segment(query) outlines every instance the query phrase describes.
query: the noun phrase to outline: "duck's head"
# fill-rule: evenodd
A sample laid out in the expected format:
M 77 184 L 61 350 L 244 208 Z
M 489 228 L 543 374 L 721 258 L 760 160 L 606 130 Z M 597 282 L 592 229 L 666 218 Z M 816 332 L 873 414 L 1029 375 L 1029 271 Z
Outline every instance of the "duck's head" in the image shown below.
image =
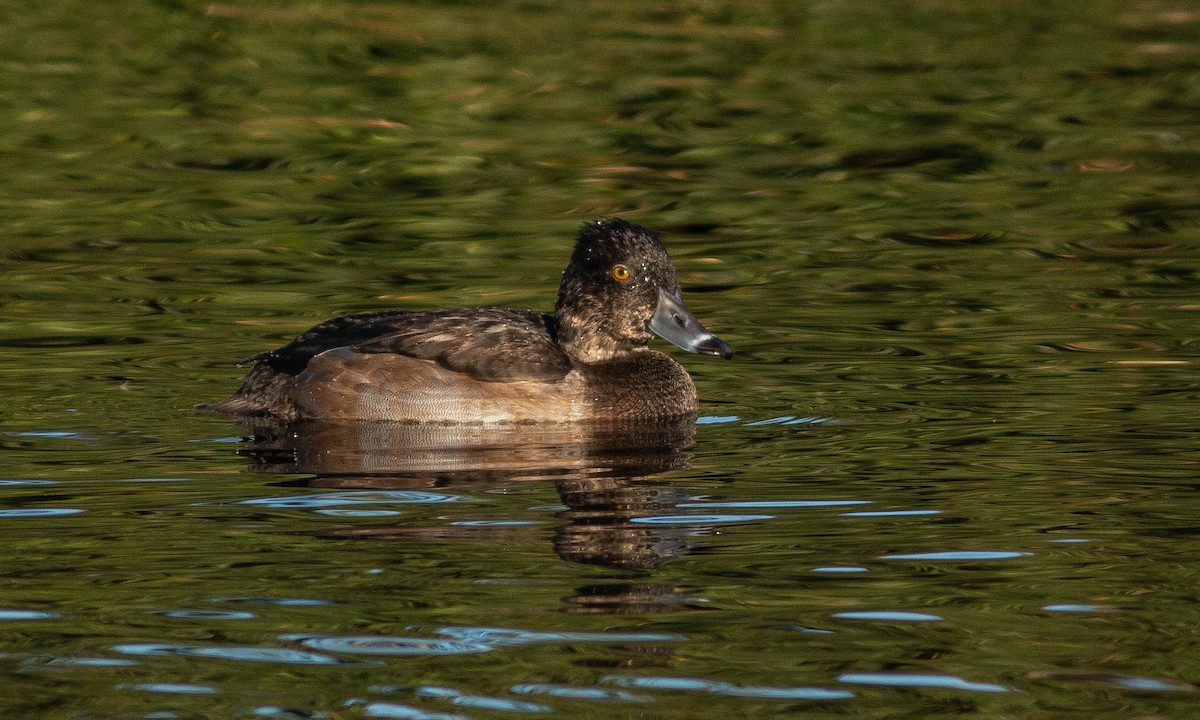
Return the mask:
M 686 307 L 682 299 L 673 262 L 657 237 L 641 226 L 617 218 L 586 223 L 582 228 L 569 264 L 564 272 L 556 307 L 557 332 L 560 344 L 571 355 L 584 362 L 599 362 L 620 357 L 647 345 L 653 333 L 689 352 L 730 358 L 734 352 L 730 346 L 705 329 Z

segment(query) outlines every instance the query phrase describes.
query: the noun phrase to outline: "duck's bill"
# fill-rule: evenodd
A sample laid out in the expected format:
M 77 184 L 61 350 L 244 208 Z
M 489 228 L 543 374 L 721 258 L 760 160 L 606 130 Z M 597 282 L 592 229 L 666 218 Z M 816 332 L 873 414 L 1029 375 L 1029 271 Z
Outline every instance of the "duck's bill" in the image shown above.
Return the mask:
M 689 352 L 717 356 L 727 359 L 733 356 L 733 349 L 726 343 L 705 329 L 699 321 L 685 306 L 679 294 L 660 289 L 657 306 L 654 314 L 648 323 L 650 330 L 663 339 Z

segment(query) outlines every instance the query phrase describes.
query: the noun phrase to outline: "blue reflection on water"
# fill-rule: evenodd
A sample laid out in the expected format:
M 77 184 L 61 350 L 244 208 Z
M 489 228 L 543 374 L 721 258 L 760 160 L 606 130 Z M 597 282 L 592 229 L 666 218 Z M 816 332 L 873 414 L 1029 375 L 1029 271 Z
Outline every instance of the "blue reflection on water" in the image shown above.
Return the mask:
M 153 611 L 153 613 L 167 617 L 185 619 L 214 620 L 240 620 L 253 619 L 255 614 L 247 612 L 237 612 L 205 610 L 167 610 L 163 611 Z
M 621 690 L 612 690 L 604 688 L 582 687 L 537 683 L 528 683 L 513 686 L 509 689 L 514 693 L 529 695 L 546 695 L 563 698 L 594 701 L 650 702 L 650 698 L 638 695 Z
M 502 628 L 472 627 L 444 627 L 438 629 L 436 633 L 461 640 L 511 646 L 545 643 L 598 642 L 665 642 L 686 641 L 686 637 L 682 635 L 663 633 L 593 632 L 541 632 Z
M 766 425 L 786 423 L 796 419 L 796 416 L 784 416 L 757 421 L 751 422 L 745 424 L 746 427 L 753 427 Z
M 313 649 L 331 652 L 377 655 L 423 655 L 428 656 L 479 653 L 489 652 L 495 647 L 491 644 L 455 641 L 446 639 L 373 636 L 353 636 L 301 637 L 286 635 L 280 638 L 286 640 L 298 640 L 305 646 Z
M 1112 673 L 1077 671 L 1040 671 L 1029 674 L 1033 679 L 1086 683 L 1097 683 L 1135 690 L 1151 692 L 1188 692 L 1195 691 L 1196 687 L 1186 682 L 1148 677 L 1129 676 Z
M 131 689 L 152 692 L 178 694 L 217 694 L 217 689 L 208 686 L 170 683 L 141 683 L 130 685 L 119 685 L 118 688 L 125 689 Z
M 335 605 L 332 601 L 308 598 L 272 598 L 240 597 L 231 597 L 227 598 L 213 598 L 212 603 L 229 603 L 254 605 L 290 606 L 303 607 Z
M 601 680 L 621 686 L 652 690 L 691 692 L 706 692 L 725 696 L 768 699 L 809 700 L 831 700 L 852 698 L 856 694 L 846 690 L 806 687 L 741 686 L 726 682 L 705 680 L 696 678 L 653 676 L 607 676 Z
M 1153 678 L 1143 677 L 1135 677 L 1113 676 L 1112 680 L 1113 684 L 1132 689 L 1148 691 L 1178 691 L 1195 689 L 1191 686 L 1183 683 L 1173 683 Z
M 980 692 L 999 693 L 1010 692 L 1009 688 L 996 684 L 968 681 L 958 677 L 949 675 L 906 673 L 847 673 L 837 677 L 840 682 L 855 684 L 865 684 L 904 687 L 930 687 Z
M 539 632 L 502 628 L 472 627 L 444 627 L 436 631 L 443 638 L 419 638 L 399 636 L 326 636 L 284 635 L 279 638 L 285 641 L 297 641 L 310 648 L 330 652 L 384 655 L 451 655 L 489 652 L 496 648 L 548 643 L 613 642 L 674 642 L 687 640 L 685 636 L 662 633 Z
M 744 427 L 757 427 L 771 425 L 785 425 L 789 426 L 793 425 L 812 424 L 840 424 L 837 420 L 830 418 L 811 416 L 799 417 L 792 415 L 786 415 L 762 420 L 745 423 Z
M 319 711 L 303 710 L 294 710 L 276 706 L 262 706 L 252 710 L 252 714 L 256 717 L 275 718 L 282 718 L 285 720 L 323 720 L 331 716 L 327 713 Z
M 258 498 L 239 501 L 235 504 L 281 508 L 315 509 L 345 505 L 376 504 L 429 504 L 458 502 L 467 499 L 458 495 L 410 490 L 384 491 L 364 491 L 331 492 L 280 497 Z
M 946 551 L 944 552 L 914 553 L 879 556 L 883 560 L 921 560 L 944 561 L 971 561 L 1012 559 L 1032 555 L 1028 552 L 1006 551 Z
M 453 713 L 428 712 L 412 706 L 393 703 L 379 702 L 373 702 L 365 705 L 363 712 L 366 717 L 379 718 L 396 718 L 404 720 L 471 720 L 465 716 Z
M 58 613 L 44 611 L 24 610 L 0 609 L 0 621 L 27 620 L 34 620 L 53 619 L 58 617 Z
M 905 611 L 849 611 L 834 614 L 833 617 L 844 619 L 867 620 L 897 621 L 904 622 L 929 622 L 943 620 L 940 616 L 929 614 Z
M 65 508 L 20 508 L 16 509 L 0 509 L 0 518 L 20 518 L 43 517 L 59 517 L 80 514 L 85 511 L 81 509 Z
M 157 656 L 162 655 L 178 655 L 243 661 L 297 664 L 337 664 L 342 662 L 330 656 L 287 649 L 250 646 L 200 646 L 145 643 L 136 643 L 114 646 L 113 650 L 124 654 Z
M 1050 612 L 1063 612 L 1076 613 L 1097 612 L 1109 609 L 1101 606 L 1086 604 L 1054 604 L 1044 606 L 1040 609 Z
M 421 696 L 447 699 L 459 706 L 492 711 L 541 713 L 552 712 L 553 708 L 537 703 L 486 696 L 466 695 L 452 688 L 432 686 L 424 686 L 417 689 L 417 694 Z
M 136 665 L 136 661 L 111 658 L 95 658 L 79 657 L 77 658 L 55 658 L 48 661 L 47 665 L 64 666 L 103 667 L 126 667 Z
M 93 440 L 98 439 L 98 436 L 78 433 L 70 431 L 20 431 L 18 432 L 5 432 L 4 435 L 12 437 L 24 437 L 54 439 Z
M 873 501 L 863 500 L 748 500 L 744 501 L 724 501 L 679 503 L 675 507 L 684 508 L 705 508 L 709 507 L 728 508 L 813 508 L 871 504 Z
M 773 519 L 773 515 L 740 515 L 699 514 L 695 515 L 671 515 L 630 518 L 630 523 L 653 524 L 686 525 L 709 524 L 720 524 L 759 521 Z

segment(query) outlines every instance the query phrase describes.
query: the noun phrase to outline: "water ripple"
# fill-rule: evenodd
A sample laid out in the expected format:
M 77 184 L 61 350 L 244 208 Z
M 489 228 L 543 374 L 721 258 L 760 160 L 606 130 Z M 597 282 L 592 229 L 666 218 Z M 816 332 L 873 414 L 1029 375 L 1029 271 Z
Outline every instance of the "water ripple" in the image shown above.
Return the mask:
M 706 692 L 725 696 L 749 698 L 793 700 L 832 700 L 853 698 L 855 694 L 849 691 L 814 687 L 795 686 L 791 687 L 756 686 L 741 686 L 726 682 L 705 680 L 696 678 L 657 676 L 607 676 L 601 680 L 624 687 L 652 690 L 688 692 Z
M 786 415 L 762 420 L 745 423 L 744 427 L 757 427 L 771 425 L 783 425 L 787 426 L 796 425 L 825 424 L 841 424 L 838 420 L 831 418 L 811 416 L 798 417 L 793 415 Z
M 1028 552 L 1006 551 L 945 551 L 943 552 L 914 553 L 879 556 L 880 560 L 919 560 L 942 561 L 979 561 L 1012 559 L 1032 555 Z
M 381 517 L 396 516 L 402 514 L 398 511 L 392 510 L 366 510 L 346 509 L 326 508 L 315 511 L 318 514 L 335 517 L 354 518 Z
M 412 706 L 393 703 L 379 702 L 372 702 L 365 705 L 364 710 L 364 716 L 372 718 L 395 718 L 405 720 L 471 720 L 466 716 L 453 713 L 428 712 Z
M 798 625 L 789 625 L 785 626 L 776 626 L 776 629 L 779 629 L 810 634 L 827 635 L 834 634 L 834 631 L 830 630 Z
M 460 706 L 484 710 L 506 712 L 544 713 L 552 712 L 553 708 L 542 704 L 524 701 L 519 701 L 487 696 L 466 695 L 452 688 L 432 686 L 424 686 L 417 689 L 417 695 L 425 697 L 432 697 L 448 699 L 453 703 Z
M 655 633 L 553 632 L 535 632 L 502 628 L 470 627 L 445 627 L 435 631 L 446 638 L 419 638 L 396 636 L 329 636 L 285 635 L 279 637 L 285 641 L 297 641 L 309 648 L 330 652 L 383 655 L 451 655 L 489 652 L 498 647 L 510 647 L 534 644 L 595 642 L 600 643 L 659 642 L 685 641 L 686 637 L 680 635 Z
M 545 695 L 569 699 L 597 701 L 650 702 L 649 698 L 624 691 L 590 687 L 579 687 L 538 683 L 527 683 L 513 686 L 509 689 L 514 693 L 525 695 Z
M 20 508 L 16 509 L 0 509 L 0 518 L 20 518 L 43 517 L 59 517 L 80 514 L 85 511 L 81 509 L 67 508 Z
M 699 514 L 695 515 L 672 515 L 641 517 L 636 517 L 628 520 L 632 523 L 648 524 L 685 525 L 700 525 L 734 523 L 759 521 L 773 519 L 773 515 L 742 515 Z
M 286 640 L 298 640 L 307 648 L 331 652 L 374 655 L 416 655 L 423 656 L 452 655 L 491 652 L 495 645 L 475 642 L 464 642 L 442 639 L 377 636 L 345 636 L 301 637 L 286 635 L 280 638 Z
M 675 507 L 684 508 L 708 508 L 712 507 L 727 508 L 809 508 L 872 504 L 872 501 L 864 500 L 750 500 L 746 501 L 700 502 L 679 503 Z
M 267 598 L 245 597 L 230 597 L 226 598 L 213 598 L 212 603 L 224 603 L 254 605 L 266 605 L 292 607 L 326 606 L 336 604 L 331 601 L 307 598 Z
M 99 667 L 127 667 L 137 665 L 135 661 L 121 659 L 109 658 L 70 657 L 68 658 L 55 658 L 47 661 L 47 665 L 58 666 Z
M 1134 690 L 1150 692 L 1191 692 L 1196 690 L 1195 686 L 1187 682 L 1149 677 L 1130 676 L 1112 673 L 1073 671 L 1036 671 L 1029 674 L 1030 679 L 1109 685 Z
M 1041 610 L 1049 612 L 1084 613 L 1097 612 L 1103 612 L 1115 610 L 1112 606 L 1106 606 L 1086 604 L 1073 604 L 1065 603 L 1063 604 L 1055 604 L 1043 606 Z
M 922 510 L 901 510 L 879 511 L 866 511 L 842 513 L 842 517 L 891 517 L 920 516 L 939 515 L 943 511 L 932 509 L 924 509 Z
M 130 689 L 151 692 L 177 694 L 217 694 L 217 689 L 207 686 L 186 684 L 166 683 L 141 683 L 130 685 L 118 685 L 118 689 Z
M 194 478 L 160 477 L 145 477 L 143 478 L 133 478 L 121 480 L 120 482 L 133 483 L 176 483 L 193 482 Z
M 944 620 L 940 616 L 929 614 L 905 611 L 851 611 L 833 614 L 833 617 L 843 619 L 892 621 L 909 622 L 928 622 Z
M 509 646 L 549 643 L 608 642 L 616 643 L 635 642 L 667 642 L 686 641 L 686 637 L 682 635 L 662 633 L 581 632 L 540 632 L 501 628 L 473 627 L 444 627 L 438 629 L 436 633 L 459 640 Z
M 347 505 L 378 504 L 427 504 L 446 503 L 464 501 L 465 497 L 457 495 L 410 490 L 396 491 L 351 491 L 252 499 L 239 501 L 234 504 L 283 508 L 317 509 Z
M 305 709 L 290 709 L 277 706 L 262 706 L 251 710 L 253 717 L 272 718 L 280 718 L 284 720 L 313 720 L 319 718 L 328 718 L 329 716 L 322 712 L 315 712 Z
M 908 673 L 847 673 L 837 677 L 840 682 L 855 684 L 865 684 L 898 687 L 928 687 L 979 692 L 998 693 L 1010 692 L 1009 688 L 995 684 L 969 681 L 952 675 Z
M 165 617 L 184 619 L 217 620 L 238 620 L 253 619 L 255 614 L 247 612 L 238 612 L 203 610 L 165 610 L 163 611 L 153 611 L 152 614 L 161 615 Z
M 178 655 L 243 661 L 297 664 L 337 664 L 341 661 L 329 656 L 286 649 L 251 646 L 199 646 L 144 643 L 137 643 L 114 646 L 113 650 L 124 654 L 149 656 Z
M 98 436 L 79 433 L 68 431 L 10 431 L 4 433 L 5 436 L 14 437 L 27 437 L 45 439 L 68 439 L 89 441 L 98 439 Z
M 22 610 L 0 609 L 0 621 L 29 620 L 33 620 L 54 619 L 58 617 L 57 613 L 44 611 Z
M 797 417 L 789 415 L 751 422 L 745 424 L 746 427 L 753 427 L 776 424 L 786 423 L 795 419 Z

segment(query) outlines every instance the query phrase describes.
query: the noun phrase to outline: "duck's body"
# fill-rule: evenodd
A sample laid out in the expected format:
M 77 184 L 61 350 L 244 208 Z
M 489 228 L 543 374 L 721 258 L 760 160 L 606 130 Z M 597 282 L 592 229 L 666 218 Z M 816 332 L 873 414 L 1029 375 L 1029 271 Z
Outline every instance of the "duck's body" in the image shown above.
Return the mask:
M 618 219 L 585 225 L 563 280 L 554 317 L 529 311 L 494 308 L 363 314 L 338 317 L 317 325 L 286 346 L 251 358 L 258 363 L 235 396 L 206 407 L 226 413 L 297 418 L 469 423 L 562 422 L 676 417 L 697 412 L 696 390 L 686 370 L 670 357 L 647 347 L 651 330 L 692 352 L 731 356 L 730 347 L 705 330 L 682 305 L 672 263 L 657 239 L 644 229 Z

